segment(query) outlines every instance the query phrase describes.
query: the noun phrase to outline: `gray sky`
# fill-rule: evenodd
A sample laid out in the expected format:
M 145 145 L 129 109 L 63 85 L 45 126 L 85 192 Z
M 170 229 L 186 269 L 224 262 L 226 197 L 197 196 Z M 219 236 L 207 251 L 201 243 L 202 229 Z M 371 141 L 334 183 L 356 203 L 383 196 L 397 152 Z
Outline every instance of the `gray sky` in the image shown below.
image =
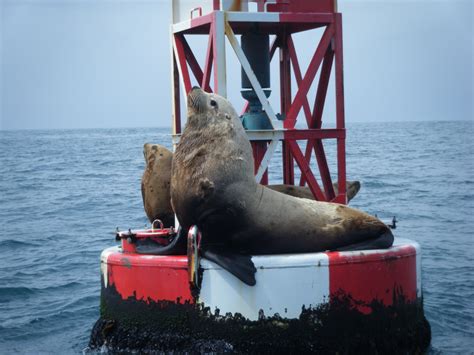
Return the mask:
M 0 129 L 170 126 L 171 116 L 169 45 L 169 0 L 0 0 L 0 67 Z M 339 10 L 343 13 L 345 77 L 346 121 L 473 120 L 473 0 L 417 1 L 371 1 L 339 0 Z M 229 97 L 238 109 L 244 104 L 239 94 L 240 71 L 232 51 L 228 48 L 228 73 Z M 303 53 L 302 66 L 304 71 L 316 44 L 314 35 L 296 35 L 296 47 Z M 329 104 L 325 115 L 329 118 L 334 114 L 333 97 L 328 96 Z M 277 110 L 278 93 L 275 89 L 270 99 Z M 273 84 L 277 77 L 276 62 L 272 66 Z M 194 40 L 192 45 L 204 47 L 204 41 Z M 198 52 L 203 55 L 202 47 Z

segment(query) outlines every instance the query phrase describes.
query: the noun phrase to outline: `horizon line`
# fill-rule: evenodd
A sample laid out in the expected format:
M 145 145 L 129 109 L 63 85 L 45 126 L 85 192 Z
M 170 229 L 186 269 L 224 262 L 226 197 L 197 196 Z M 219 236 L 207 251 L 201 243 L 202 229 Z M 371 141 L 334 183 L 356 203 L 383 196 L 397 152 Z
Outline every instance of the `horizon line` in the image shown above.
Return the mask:
M 122 126 L 120 127 L 67 127 L 69 128 L 61 127 L 39 128 L 0 128 L 0 132 L 13 131 L 34 131 L 57 130 L 89 130 L 124 129 L 170 129 L 171 131 L 172 126 Z M 383 121 L 345 121 L 346 125 L 353 123 L 373 123 L 377 124 L 384 123 L 410 123 L 433 122 L 469 122 L 474 123 L 474 119 L 472 118 L 470 119 L 446 120 L 405 120 Z M 299 129 L 305 129 L 304 127 Z

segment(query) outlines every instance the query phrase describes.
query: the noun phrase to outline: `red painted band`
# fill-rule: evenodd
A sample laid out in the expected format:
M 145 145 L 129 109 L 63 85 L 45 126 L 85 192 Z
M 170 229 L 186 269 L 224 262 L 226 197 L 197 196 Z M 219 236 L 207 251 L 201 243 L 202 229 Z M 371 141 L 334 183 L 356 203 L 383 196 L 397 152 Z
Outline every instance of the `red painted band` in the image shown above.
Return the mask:
M 393 251 L 385 251 L 378 253 L 370 253 L 364 254 L 364 252 L 340 253 L 336 252 L 328 253 L 329 259 L 329 278 L 330 294 L 335 295 L 341 291 L 352 296 L 355 300 L 362 301 L 368 304 L 374 300 L 379 300 L 385 305 L 392 305 L 394 300 L 395 293 L 399 295 L 403 295 L 408 301 L 414 301 L 417 296 L 416 250 L 412 245 L 405 245 L 400 247 L 396 247 Z

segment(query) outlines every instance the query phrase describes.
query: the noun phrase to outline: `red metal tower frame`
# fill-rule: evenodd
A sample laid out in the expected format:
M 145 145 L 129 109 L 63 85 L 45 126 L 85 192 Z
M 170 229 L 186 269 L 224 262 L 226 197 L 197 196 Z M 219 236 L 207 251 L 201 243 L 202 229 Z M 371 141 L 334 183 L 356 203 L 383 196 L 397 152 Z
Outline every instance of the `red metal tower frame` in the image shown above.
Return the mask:
M 173 136 L 178 139 L 181 132 L 181 89 L 186 93 L 191 90 L 191 72 L 206 92 L 214 92 L 226 97 L 225 66 L 225 56 L 220 55 L 225 49 L 225 38 L 229 41 L 244 69 L 250 67 L 234 35 L 245 33 L 255 22 L 259 22 L 259 30 L 276 36 L 270 48 L 270 57 L 274 57 L 276 50 L 280 50 L 280 81 L 281 113 L 285 115 L 282 129 L 255 131 L 247 131 L 254 150 L 256 180 L 267 184 L 267 167 L 279 141 L 282 141 L 283 184 L 295 185 L 294 162 L 301 170 L 300 186 L 308 185 L 317 200 L 347 204 L 346 190 L 345 131 L 343 69 L 342 16 L 336 11 L 335 0 L 310 1 L 306 0 L 258 0 L 258 12 L 230 12 L 221 10 L 221 1 L 213 0 L 211 12 L 203 15 L 201 6 L 191 10 L 189 20 L 172 25 Z M 294 33 L 324 27 L 324 32 L 311 59 L 306 74 L 302 74 L 292 36 Z M 322 128 L 322 118 L 332 67 L 334 66 L 336 107 L 336 128 L 330 129 Z M 331 176 L 323 144 L 323 139 L 337 139 L 337 162 L 338 194 L 334 192 Z M 206 35 L 209 37 L 204 68 L 201 68 L 184 35 L 188 34 Z M 276 117 L 257 81 L 253 86 L 266 112 L 271 119 Z M 311 110 L 308 93 L 319 69 L 320 73 L 315 99 Z M 310 162 L 314 151 L 321 179 L 322 187 L 312 172 Z M 307 128 L 303 129 L 296 129 L 297 115 L 303 110 Z M 297 84 L 297 90 L 292 97 L 291 78 L 292 70 Z M 301 150 L 297 141 L 306 141 L 305 152 Z M 248 77 L 252 81 L 253 72 L 246 71 Z M 211 88 L 211 75 L 213 69 L 214 75 L 213 84 Z

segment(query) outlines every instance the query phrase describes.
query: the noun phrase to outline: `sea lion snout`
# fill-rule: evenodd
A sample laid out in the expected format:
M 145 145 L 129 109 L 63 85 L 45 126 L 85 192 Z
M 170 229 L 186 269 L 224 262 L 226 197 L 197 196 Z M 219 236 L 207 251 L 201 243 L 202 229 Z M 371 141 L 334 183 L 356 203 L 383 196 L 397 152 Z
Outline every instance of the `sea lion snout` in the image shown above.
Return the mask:
M 187 98 L 188 112 L 188 116 L 191 114 L 196 114 L 203 113 L 205 112 L 207 107 L 206 102 L 206 98 L 207 94 L 200 88 L 196 86 L 192 88 L 192 89 L 188 94 Z

